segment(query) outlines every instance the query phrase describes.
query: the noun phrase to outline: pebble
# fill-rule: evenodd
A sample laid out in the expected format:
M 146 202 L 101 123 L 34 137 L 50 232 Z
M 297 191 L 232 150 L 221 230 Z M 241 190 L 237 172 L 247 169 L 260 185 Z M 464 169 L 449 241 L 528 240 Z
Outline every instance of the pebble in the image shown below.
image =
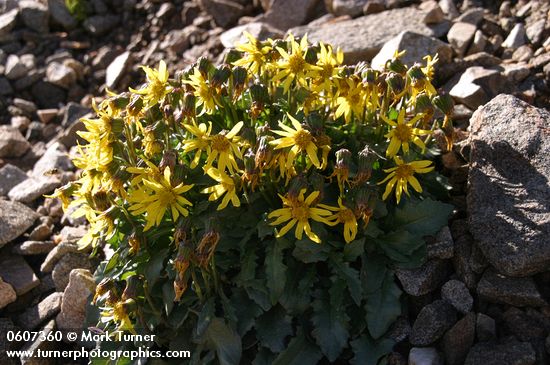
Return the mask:
M 39 332 L 41 336 L 37 336 L 35 340 L 31 341 L 24 345 L 21 349 L 23 355 L 20 356 L 20 360 L 22 365 L 41 365 L 45 363 L 35 361 L 36 358 L 26 356 L 31 353 L 38 353 L 38 351 L 48 351 L 57 350 L 58 343 L 46 340 L 50 337 L 55 337 L 55 320 L 50 320 L 52 321 L 47 322 L 45 326 L 41 328 Z
M 494 319 L 487 315 L 482 313 L 478 313 L 476 321 L 476 331 L 478 342 L 482 342 L 491 340 L 496 339 L 496 325 Z
M 469 313 L 460 320 L 443 336 L 442 345 L 446 365 L 463 365 L 470 349 L 474 343 L 476 326 L 476 315 L 473 313 Z
M 69 276 L 70 272 L 74 269 L 86 269 L 93 270 L 90 262 L 90 258 L 86 255 L 79 253 L 67 253 L 57 262 L 52 272 L 52 277 L 57 291 L 64 291 L 69 281 Z
M 430 0 L 421 3 L 419 8 L 425 12 L 423 20 L 424 24 L 436 24 L 440 23 L 445 20 L 445 15 L 439 4 L 434 0 Z
M 60 110 L 53 108 L 49 109 L 42 109 L 37 111 L 37 115 L 39 119 L 42 123 L 47 124 L 54 120 L 57 116 L 59 111 Z
M 30 203 L 45 194 L 52 193 L 56 188 L 61 186 L 62 184 L 61 180 L 56 176 L 41 176 L 39 177 L 31 177 L 12 188 L 8 194 L 8 197 L 12 200 L 24 203 Z
M 42 273 L 47 273 L 51 272 L 54 268 L 55 264 L 65 255 L 69 253 L 74 253 L 78 252 L 78 248 L 75 244 L 64 242 L 62 242 L 57 245 L 50 251 L 45 259 L 42 264 L 40 269 Z
M 21 256 L 3 253 L 0 257 L 0 277 L 12 286 L 18 297 L 28 292 L 39 285 L 40 281 L 34 273 L 32 269 L 28 264 Z
M 526 37 L 524 25 L 521 23 L 517 23 L 512 29 L 507 37 L 502 44 L 502 47 L 507 48 L 516 49 L 521 46 L 525 44 L 526 40 L 525 41 Z
M 43 241 L 50 237 L 52 233 L 52 231 L 49 225 L 45 224 L 41 224 L 39 225 L 33 229 L 29 235 L 29 240 L 34 241 Z
M 34 221 L 38 218 L 38 214 L 26 206 L 21 203 L 3 200 L 0 200 L 0 247 L 4 246 L 7 243 L 18 237 L 33 225 Z
M 0 195 L 6 196 L 10 190 L 15 186 L 28 178 L 27 174 L 16 166 L 9 164 L 5 164 L 0 170 Z
M 16 292 L 10 284 L 3 281 L 1 277 L 0 278 L 0 309 L 2 309 L 8 305 L 9 304 L 15 301 L 17 298 Z
M 35 164 L 31 175 L 38 178 L 42 177 L 46 174 L 53 170 L 62 171 L 69 171 L 74 169 L 73 163 L 72 163 L 68 153 L 65 146 L 58 142 L 56 142 L 50 145 L 44 154 Z
M 422 308 L 413 325 L 410 340 L 410 344 L 417 346 L 426 346 L 435 342 L 443 336 L 445 332 L 451 328 L 455 323 L 457 319 L 456 312 L 452 306 L 443 300 L 436 300 L 436 301 Z
M 13 9 L 9 11 L 8 11 L 3 14 L 0 15 L 0 38 L 4 37 L 10 34 L 16 23 L 18 14 L 19 14 L 19 10 L 17 9 Z
M 427 247 L 427 251 L 428 259 L 432 259 L 436 258 L 443 259 L 448 259 L 453 257 L 454 253 L 454 241 L 450 230 L 448 226 L 445 226 L 438 232 L 435 238 L 435 242 L 428 242 Z
M 51 62 L 48 66 L 46 72 L 46 77 L 47 81 L 53 84 L 61 87 L 65 89 L 69 89 L 76 83 L 77 79 L 77 75 L 75 71 L 71 68 L 61 63 L 57 62 Z
M 464 364 L 467 365 L 501 365 L 505 364 L 522 365 L 534 365 L 536 360 L 536 354 L 530 343 L 522 342 L 512 339 L 506 339 L 499 343 L 491 341 L 487 342 L 480 342 L 474 345 L 468 354 Z
M 86 18 L 83 23 L 83 27 L 93 36 L 100 37 L 98 36 L 103 36 L 110 32 L 114 28 L 119 24 L 120 18 L 116 15 L 94 15 Z
M 473 298 L 464 283 L 458 280 L 450 280 L 443 285 L 441 289 L 441 297 L 453 306 L 457 310 L 462 313 L 465 314 L 471 311 L 473 306 Z
M 61 306 L 62 293 L 58 292 L 54 292 L 45 298 L 35 306 L 27 309 L 27 310 L 18 316 L 16 323 L 26 330 L 33 330 L 39 327 L 43 323 L 59 313 Z
M 107 87 L 113 89 L 117 84 L 130 66 L 132 61 L 131 52 L 125 52 L 118 56 L 111 62 L 107 68 L 106 73 L 105 82 Z
M 5 77 L 1 76 L 0 77 L 0 95 L 10 95 L 13 93 L 13 89 L 10 83 Z
M 501 303 L 519 307 L 528 306 L 532 306 L 537 307 L 547 305 L 546 301 L 542 297 L 535 284 L 532 277 L 520 277 L 522 278 L 507 277 L 489 268 L 484 274 L 478 284 L 477 293 L 482 299 L 495 303 Z
M 4 73 L 6 77 L 10 80 L 14 80 L 22 78 L 29 70 L 25 64 L 21 60 L 19 56 L 12 54 L 10 54 L 7 59 L 5 66 L 5 70 Z
M 14 246 L 14 253 L 22 255 L 41 255 L 48 254 L 52 249 L 56 247 L 55 243 L 52 241 L 26 241 L 18 245 Z
M 483 8 L 474 8 L 466 11 L 457 18 L 455 20 L 456 22 L 460 22 L 469 23 L 477 27 L 481 22 L 483 20 L 484 10 Z
M 429 260 L 419 268 L 413 269 L 396 269 L 396 275 L 402 285 L 405 292 L 411 295 L 416 296 L 424 295 L 437 289 L 445 279 L 448 271 L 448 263 L 442 260 L 434 259 L 436 260 Z
M 65 0 L 48 0 L 48 6 L 50 13 L 51 17 L 55 22 L 59 24 L 67 30 L 71 30 L 77 27 L 78 23 L 76 19 L 70 13 L 65 4 Z
M 461 22 L 456 22 L 450 29 L 447 35 L 447 39 L 459 57 L 462 57 L 465 53 L 473 38 L 477 30 L 475 25 L 469 23 Z
M 60 330 L 73 330 L 82 328 L 86 315 L 86 306 L 90 299 L 89 298 L 91 294 L 95 292 L 95 282 L 89 270 L 81 269 L 75 269 L 70 272 L 68 285 L 66 287 L 63 293 L 63 297 L 60 312 L 56 319 L 56 324 Z
M 22 0 L 19 2 L 20 14 L 24 24 L 29 28 L 39 33 L 49 33 L 49 16 L 48 7 L 40 2 L 33 0 Z
M 410 350 L 408 362 L 408 365 L 443 365 L 443 362 L 439 354 L 435 348 L 431 347 L 414 347 Z

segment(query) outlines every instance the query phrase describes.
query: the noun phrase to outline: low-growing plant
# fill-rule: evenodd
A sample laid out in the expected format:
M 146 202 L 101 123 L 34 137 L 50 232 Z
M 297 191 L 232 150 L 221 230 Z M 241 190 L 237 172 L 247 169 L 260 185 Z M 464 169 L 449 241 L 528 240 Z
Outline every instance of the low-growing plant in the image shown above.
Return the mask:
M 342 52 L 324 44 L 309 45 L 307 38 L 259 41 L 247 34 L 249 41 L 228 52 L 222 65 L 216 66 L 204 58 L 170 78 L 164 61 L 155 69 L 143 66 L 148 81 L 140 87 L 118 95 L 112 93 L 95 108 L 98 118 L 83 120 L 86 130 L 78 133 L 85 141 L 73 163 L 82 171 L 79 179 L 54 193 L 91 224 L 80 245 L 109 246 L 115 253 L 97 269 L 98 285 L 93 303 L 100 308 L 101 329 L 155 334 L 156 347 L 191 350 L 191 363 L 315 364 L 320 361 L 374 364 L 390 352 L 394 343 L 386 333 L 402 311 L 401 291 L 394 279 L 394 269 L 420 266 L 426 258 L 425 236 L 435 235 L 446 223 L 452 207 L 439 201 L 446 193 L 442 177 L 434 170 L 434 131 L 441 126 L 449 132 L 452 101 L 437 94 L 431 82 L 437 57 L 426 56 L 424 65 L 404 66 L 398 52 L 380 72 L 363 64 L 344 66 Z
M 65 0 L 65 5 L 69 11 L 71 15 L 75 17 L 76 20 L 81 21 L 85 20 L 87 18 L 88 12 L 88 5 L 87 0 Z

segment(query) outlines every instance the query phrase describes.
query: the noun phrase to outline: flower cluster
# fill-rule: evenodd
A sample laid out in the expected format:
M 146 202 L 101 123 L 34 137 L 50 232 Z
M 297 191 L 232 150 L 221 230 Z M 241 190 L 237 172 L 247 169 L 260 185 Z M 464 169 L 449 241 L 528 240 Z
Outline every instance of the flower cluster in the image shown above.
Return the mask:
M 218 66 L 202 58 L 186 70 L 180 71 L 170 78 L 165 63 L 161 61 L 157 69 L 143 67 L 147 80 L 145 84 L 118 95 L 112 94 L 94 107 L 98 118 L 83 120 L 86 131 L 78 132 L 85 142 L 79 146 L 75 164 L 82 172 L 78 180 L 57 190 L 54 196 L 62 199 L 65 207 L 74 205 L 77 215 L 84 215 L 90 223 L 89 231 L 80 244 L 98 246 L 124 230 L 130 238 L 116 241 L 136 257 L 157 232 L 166 232 L 174 242 L 175 293 L 178 300 L 192 280 L 191 267 L 208 267 L 220 239 L 215 220 L 228 209 L 241 209 L 258 197 L 265 203 L 263 220 L 275 228 L 276 236 L 281 238 L 291 232 L 300 241 L 304 235 L 314 242 L 321 243 L 325 229 L 337 230 L 346 243 L 354 241 L 367 226 L 377 207 L 389 201 L 399 204 L 410 187 L 419 194 L 423 192 L 420 177 L 435 168 L 426 155 L 435 129 L 439 127 L 435 114 L 442 112 L 448 125 L 452 105 L 447 97 L 438 96 L 432 84 L 435 59 L 427 56 L 423 65 L 416 64 L 408 69 L 400 60 L 402 54 L 396 53 L 383 70 L 372 69 L 366 64 L 344 66 L 342 52 L 322 43 L 311 45 L 306 38 L 260 41 L 247 34 L 248 41 L 227 52 L 224 63 Z M 112 318 L 124 318 L 125 328 L 129 321 L 119 302 L 112 301 L 111 307 L 118 310 Z

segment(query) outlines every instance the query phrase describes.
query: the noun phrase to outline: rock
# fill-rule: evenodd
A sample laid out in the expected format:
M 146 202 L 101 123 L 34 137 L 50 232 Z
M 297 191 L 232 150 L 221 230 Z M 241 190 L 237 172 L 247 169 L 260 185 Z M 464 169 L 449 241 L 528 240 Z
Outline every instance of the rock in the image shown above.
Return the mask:
M 62 64 L 58 62 L 53 62 L 48 65 L 46 72 L 46 77 L 47 81 L 53 84 L 61 87 L 65 89 L 69 89 L 76 83 L 77 77 L 76 73 L 73 69 Z
M 36 177 L 40 177 L 52 170 L 69 171 L 73 169 L 73 165 L 66 149 L 63 145 L 58 142 L 51 144 L 42 157 L 36 162 L 32 171 L 32 176 Z
M 61 186 L 62 184 L 61 180 L 56 176 L 41 176 L 39 177 L 31 177 L 12 188 L 8 194 L 8 197 L 12 200 L 24 203 L 30 203 L 45 194 L 52 193 L 56 188 Z
M 444 333 L 452 327 L 456 321 L 456 312 L 452 306 L 443 300 L 437 300 L 422 309 L 414 323 L 410 339 L 410 343 L 415 346 L 426 346 L 435 342 L 442 337 Z
M 17 322 L 24 330 L 32 330 L 37 328 L 42 323 L 56 315 L 60 311 L 61 305 L 61 301 L 63 294 L 58 292 L 54 292 L 45 298 L 35 306 L 28 309 L 20 315 L 18 317 Z
M 477 293 L 481 298 L 490 302 L 501 303 L 517 306 L 532 306 L 534 307 L 548 305 L 541 296 L 532 278 L 528 277 L 517 278 L 507 277 L 488 268 L 478 284 Z
M 31 227 L 38 216 L 34 211 L 24 205 L 17 202 L 13 202 L 4 200 L 0 200 L 0 247 L 4 246 L 5 244 L 18 237 Z
M 469 313 L 456 323 L 444 336 L 442 342 L 442 346 L 446 363 L 448 365 L 463 365 L 469 351 L 473 344 L 475 339 L 476 321 L 476 315 L 473 313 Z
M 52 231 L 49 225 L 42 223 L 33 229 L 29 235 L 29 240 L 39 241 L 43 241 L 50 237 L 52 233 Z
M 105 35 L 118 25 L 119 21 L 119 17 L 115 15 L 95 15 L 87 18 L 83 23 L 83 27 L 92 35 L 97 37 Z
M 33 121 L 28 125 L 26 133 L 25 138 L 30 141 L 33 140 L 40 140 L 46 137 L 44 135 L 43 133 L 44 129 L 44 125 L 42 123 L 35 121 Z
M 63 293 L 63 297 L 61 307 L 61 311 L 56 319 L 56 323 L 59 329 L 64 330 L 75 330 L 83 327 L 86 314 L 86 306 L 89 301 L 89 296 L 95 292 L 95 282 L 89 270 L 81 269 L 76 269 L 70 272 L 69 282 Z
M 76 122 L 81 118 L 90 113 L 92 113 L 92 109 L 86 107 L 74 102 L 69 102 L 64 110 L 63 117 L 61 124 L 64 128 L 66 128 L 72 125 Z
M 332 0 L 329 8 L 331 13 L 337 16 L 342 16 L 347 15 L 353 18 L 362 15 L 364 6 L 370 1 L 368 0 Z
M 198 2 L 201 8 L 207 13 L 212 16 L 217 25 L 223 28 L 227 28 L 237 23 L 237 21 L 244 13 L 244 7 L 237 2 L 230 0 L 199 0 Z
M 9 81 L 4 77 L 0 77 L 0 95 L 9 95 L 13 94 L 13 90 Z
M 447 39 L 459 57 L 463 57 L 476 32 L 476 26 L 472 24 L 463 22 L 456 22 L 450 29 L 447 35 Z
M 525 39 L 526 35 L 525 33 L 525 29 L 522 23 L 517 23 L 502 44 L 502 47 L 507 48 L 516 49 L 521 46 L 525 44 Z
M 369 0 L 365 5 L 363 8 L 363 14 L 366 15 L 374 14 L 379 13 L 385 10 L 386 10 L 386 1 L 384 0 Z
M 32 85 L 31 92 L 33 97 L 37 104 L 41 108 L 58 108 L 60 104 L 64 104 L 66 100 L 66 92 L 64 89 L 45 81 L 38 81 Z
M 435 0 L 430 0 L 421 3 L 419 7 L 422 10 L 426 13 L 422 21 L 426 24 L 436 24 L 440 23 L 445 20 L 445 15 L 443 11 L 439 5 Z
M 470 171 L 469 175 L 468 206 L 470 221 L 470 229 L 478 245 L 489 262 L 499 271 L 509 276 L 524 276 L 548 270 L 550 262 L 550 246 L 547 241 L 550 236 L 550 208 L 546 202 L 550 201 L 550 138 L 548 138 L 547 122 L 550 118 L 550 112 L 536 108 L 510 95 L 500 95 L 474 113 L 470 122 L 471 136 Z
M 519 341 L 536 341 L 539 339 L 544 338 L 547 331 L 545 327 L 544 318 L 536 318 L 539 316 L 535 316 L 518 308 L 510 307 L 503 315 L 504 327 L 507 333 L 512 333 Z
M 498 68 L 486 68 L 479 66 L 473 66 L 465 70 L 460 79 L 459 83 L 471 82 L 482 87 L 484 91 L 489 97 L 493 97 L 503 92 L 509 91 L 510 87 L 504 75 L 500 72 Z
M 409 295 L 418 296 L 426 294 L 436 290 L 445 279 L 447 272 L 447 264 L 444 260 L 429 260 L 419 268 L 413 269 L 396 269 L 396 275 L 404 289 Z
M 8 254 L 3 254 L 0 258 L 0 277 L 12 286 L 18 296 L 20 296 L 28 292 L 40 284 L 39 280 L 36 276 L 31 268 L 21 256 Z
M 15 186 L 28 178 L 25 172 L 15 166 L 10 164 L 5 164 L 0 170 L 0 195 L 7 195 L 10 190 Z
M 15 301 L 17 298 L 16 292 L 10 284 L 5 282 L 0 277 L 0 309 L 2 309 L 8 305 L 9 304 Z
M 272 0 L 269 10 L 263 15 L 259 17 L 259 21 L 267 23 L 276 28 L 285 31 L 290 28 L 302 25 L 308 20 L 313 17 L 317 7 L 323 2 L 319 0 Z
M 176 29 L 171 31 L 167 33 L 163 41 L 160 46 L 161 49 L 168 49 L 174 53 L 178 54 L 188 49 L 191 43 L 190 38 L 195 37 L 204 31 L 199 28 L 191 25 L 183 29 Z
M 489 99 L 485 92 L 480 86 L 470 82 L 459 82 L 450 90 L 449 95 L 453 97 L 457 102 L 463 104 L 472 109 L 476 109 L 480 106 L 487 102 Z
M 0 38 L 2 38 L 10 34 L 16 23 L 18 14 L 19 14 L 19 10 L 17 9 L 13 9 L 5 13 L 0 15 Z
M 508 339 L 500 343 L 492 342 L 480 342 L 473 346 L 468 355 L 465 361 L 465 365 L 477 365 L 481 364 L 486 365 L 501 365 L 505 364 L 510 365 L 530 365 L 535 364 L 536 358 L 535 351 L 529 343 L 521 342 L 512 339 Z
M 237 26 L 226 31 L 220 35 L 220 39 L 225 48 L 233 48 L 237 44 L 243 43 L 247 42 L 247 38 L 242 34 L 246 31 L 257 39 L 261 41 L 271 38 L 281 38 L 284 36 L 282 32 L 266 23 L 256 22 L 252 22 L 244 25 Z
M 443 361 L 442 361 L 440 356 L 436 349 L 432 347 L 424 348 L 414 347 L 410 350 L 408 362 L 408 365 L 443 365 Z
M 509 82 L 518 84 L 524 80 L 530 75 L 530 71 L 526 63 L 522 63 L 515 64 L 505 65 L 504 75 L 509 81 Z
M 290 29 L 295 36 L 302 36 L 307 33 L 309 42 L 325 42 L 331 44 L 335 48 L 340 47 L 344 53 L 346 64 L 352 64 L 362 61 L 370 61 L 386 42 L 400 33 L 407 30 L 430 37 L 437 38 L 445 33 L 448 25 L 444 22 L 435 27 L 428 27 L 422 22 L 423 12 L 412 7 L 394 9 L 350 20 L 346 20 L 328 23 L 321 26 L 307 26 Z M 387 24 L 393 24 L 389 28 Z
M 49 33 L 49 14 L 47 6 L 37 1 L 31 0 L 22 0 L 19 2 L 20 14 L 24 24 L 29 28 L 39 33 Z
M 470 55 L 478 53 L 484 51 L 487 44 L 487 40 L 482 31 L 481 30 L 477 30 L 474 35 L 474 37 L 472 43 L 469 48 L 467 54 Z
M 439 5 L 442 10 L 447 16 L 450 19 L 454 19 L 459 16 L 459 13 L 454 2 L 454 0 L 439 0 Z
M 464 283 L 458 280 L 451 280 L 445 283 L 441 289 L 441 297 L 445 300 L 461 313 L 465 314 L 471 311 L 473 306 L 473 298 Z
M 525 32 L 527 37 L 531 43 L 535 45 L 540 43 L 542 42 L 546 24 L 547 20 L 543 18 L 535 22 L 528 24 Z
M 439 60 L 438 64 L 444 64 L 449 63 L 452 59 L 452 48 L 447 44 L 435 38 L 426 36 L 409 31 L 404 31 L 384 44 L 382 48 L 371 62 L 371 66 L 376 69 L 382 70 L 386 62 L 393 57 L 394 53 L 398 50 L 400 51 L 405 50 L 405 54 L 401 59 L 404 63 L 410 67 L 416 63 L 426 63 L 423 59 L 426 55 L 439 55 Z
M 39 119 L 42 123 L 47 124 L 49 123 L 57 117 L 59 110 L 57 109 L 42 109 L 37 111 L 37 115 Z
M 39 255 L 48 254 L 52 249 L 56 247 L 55 243 L 52 241 L 26 241 L 14 247 L 14 253 L 22 255 Z
M 532 49 L 528 45 L 524 45 L 517 48 L 512 55 L 512 60 L 518 62 L 526 62 L 530 60 L 533 57 L 534 53 Z
M 477 316 L 476 328 L 477 338 L 480 342 L 496 339 L 496 325 L 494 319 L 482 313 L 478 313 Z
M 29 118 L 25 116 L 13 116 L 11 119 L 10 123 L 12 127 L 16 128 L 21 132 L 23 133 L 29 126 L 31 122 Z
M 10 54 L 6 61 L 4 75 L 10 80 L 14 80 L 19 79 L 26 75 L 29 69 L 25 63 L 21 59 L 21 58 L 16 55 Z
M 14 98 L 12 102 L 14 106 L 15 106 L 22 111 L 24 115 L 28 117 L 32 117 L 35 112 L 36 112 L 37 108 L 35 104 L 31 101 L 19 98 Z
M 466 11 L 462 14 L 454 21 L 459 22 L 469 23 L 476 26 L 477 27 L 483 19 L 484 12 L 484 8 L 473 8 Z
M 42 351 L 42 353 L 47 353 L 44 351 L 52 351 L 56 349 L 57 343 L 53 341 L 49 341 L 46 339 L 50 338 L 55 337 L 55 321 L 51 319 L 45 326 L 41 328 L 39 332 L 41 336 L 37 336 L 35 340 L 27 343 L 21 349 L 22 356 L 20 356 L 21 364 L 24 365 L 44 365 L 49 364 L 48 360 L 42 359 L 46 361 L 42 362 L 35 357 L 29 357 L 28 355 L 32 353 L 38 353 L 38 351 Z
M 17 79 L 14 83 L 14 87 L 16 91 L 21 91 L 26 89 L 30 87 L 40 80 L 45 77 L 45 69 L 32 69 L 21 78 Z
M 449 227 L 445 225 L 438 233 L 435 238 L 435 242 L 428 242 L 427 247 L 427 253 L 428 259 L 433 259 L 437 258 L 442 259 L 448 259 L 453 257 L 454 253 L 454 243 Z
M 72 243 L 62 242 L 57 245 L 50 251 L 42 264 L 40 269 L 42 273 L 47 273 L 51 272 L 54 268 L 55 264 L 65 255 L 69 253 L 74 253 L 78 252 L 78 247 Z
M 111 89 L 115 87 L 127 70 L 131 63 L 131 52 L 125 52 L 115 58 L 109 65 L 106 70 L 106 86 Z
M 77 227 L 68 227 L 70 226 L 63 227 L 59 234 L 56 237 L 60 242 L 75 243 L 86 234 L 88 230 L 86 226 L 82 225 Z
M 52 272 L 52 277 L 57 291 L 64 291 L 69 281 L 69 276 L 70 272 L 74 269 L 92 269 L 88 256 L 78 253 L 67 253 L 58 261 L 54 268 Z
M 48 0 L 48 6 L 50 13 L 52 19 L 67 30 L 71 30 L 77 27 L 78 23 L 77 21 L 71 14 L 67 8 L 64 0 Z

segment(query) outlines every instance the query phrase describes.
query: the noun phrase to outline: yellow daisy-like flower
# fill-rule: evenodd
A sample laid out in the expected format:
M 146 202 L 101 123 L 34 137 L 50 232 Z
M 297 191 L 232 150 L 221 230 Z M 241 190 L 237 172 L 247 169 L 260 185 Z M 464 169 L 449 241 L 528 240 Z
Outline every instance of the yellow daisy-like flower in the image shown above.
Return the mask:
M 152 226 L 158 226 L 161 222 L 167 209 L 171 210 L 173 220 L 176 221 L 180 214 L 184 216 L 188 216 L 189 212 L 184 206 L 192 206 L 192 203 L 181 195 L 191 189 L 195 185 L 184 185 L 182 182 L 173 188 L 171 181 L 171 172 L 169 167 L 165 167 L 163 176 L 157 180 L 147 179 L 142 180 L 143 185 L 141 189 L 135 191 L 128 196 L 128 201 L 134 204 L 129 207 L 130 212 L 134 215 L 140 215 L 147 212 L 145 231 L 149 230 Z
M 266 56 L 272 47 L 266 46 L 262 46 L 262 43 L 249 33 L 245 31 L 243 34 L 247 37 L 248 41 L 247 43 L 241 44 L 236 45 L 235 49 L 241 52 L 244 52 L 245 54 L 242 58 L 234 62 L 233 61 L 233 65 L 247 68 L 252 74 L 259 74 L 263 66 L 266 62 Z
M 274 226 L 279 225 L 285 222 L 288 222 L 281 230 L 276 233 L 276 237 L 282 237 L 291 229 L 296 225 L 295 236 L 298 240 L 301 240 L 304 232 L 313 241 L 317 243 L 321 243 L 320 239 L 311 229 L 309 221 L 311 219 L 329 225 L 334 224 L 325 217 L 332 215 L 331 211 L 326 209 L 316 207 L 312 205 L 319 195 L 319 191 L 313 191 L 306 199 L 304 196 L 306 189 L 302 189 L 297 198 L 290 198 L 279 195 L 283 202 L 284 207 L 271 212 L 268 216 L 269 219 L 276 218 L 276 220 L 269 224 Z
M 200 114 L 201 115 L 205 113 L 212 114 L 215 110 L 218 103 L 216 88 L 215 88 L 210 84 L 209 80 L 205 79 L 201 73 L 198 68 L 194 68 L 193 74 L 189 76 L 189 80 L 182 81 L 183 83 L 188 84 L 192 86 L 194 90 L 194 94 L 197 98 L 197 105 L 198 107 L 202 106 L 202 110 Z
M 187 153 L 196 150 L 196 152 L 190 166 L 191 168 L 195 168 L 198 164 L 203 150 L 207 149 L 212 128 L 212 124 L 210 121 L 208 127 L 203 122 L 197 126 L 196 124 L 184 124 L 185 129 L 191 133 L 195 138 L 189 139 L 183 142 L 183 152 Z
M 344 224 L 344 237 L 347 244 L 354 240 L 357 234 L 358 230 L 358 225 L 356 217 L 353 211 L 349 208 L 343 204 L 341 196 L 338 199 L 338 207 L 334 207 L 322 204 L 319 204 L 319 207 L 334 211 L 335 213 L 331 216 L 327 218 L 332 221 L 334 225 L 340 223 Z
M 384 172 L 389 173 L 383 180 L 378 183 L 379 185 L 387 182 L 386 188 L 383 196 L 383 200 L 387 199 L 395 186 L 395 193 L 397 201 L 399 204 L 403 191 L 409 196 L 408 187 L 409 183 L 418 193 L 422 192 L 422 187 L 414 175 L 416 173 L 422 174 L 427 173 L 433 170 L 435 166 L 430 166 L 432 162 L 427 160 L 414 161 L 406 164 L 400 157 L 396 156 L 394 160 L 397 166 L 389 169 L 384 169 Z
M 320 50 L 317 54 L 317 65 L 321 69 L 316 72 L 316 79 L 314 82 L 316 91 L 322 91 L 329 92 L 333 86 L 333 78 L 337 77 L 338 72 L 338 68 L 343 62 L 344 54 L 339 48 L 334 55 L 333 50 L 330 45 L 325 46 L 323 43 L 320 43 Z
M 291 51 L 289 52 L 278 46 L 277 50 L 280 54 L 282 58 L 277 64 L 279 70 L 272 79 L 275 82 L 285 79 L 282 84 L 284 93 L 287 93 L 293 81 L 296 81 L 299 85 L 306 86 L 307 84 L 306 79 L 312 71 L 320 70 L 320 67 L 310 64 L 305 60 L 308 45 L 307 36 L 304 36 L 299 43 L 296 42 L 292 34 L 288 37 L 291 47 Z
M 336 99 L 336 104 L 337 108 L 335 112 L 335 118 L 338 118 L 343 115 L 346 123 L 349 123 L 353 114 L 360 117 L 363 115 L 365 104 L 365 91 L 361 82 L 351 78 L 345 78 L 346 84 L 344 85 L 339 85 L 338 97 Z
M 146 74 L 147 82 L 145 86 L 138 90 L 130 88 L 130 91 L 137 94 L 144 95 L 145 104 L 149 107 L 158 103 L 168 93 L 173 89 L 167 83 L 169 76 L 165 62 L 161 60 L 157 70 L 151 68 L 143 65 L 142 68 Z
M 291 168 L 295 158 L 298 153 L 305 152 L 312 163 L 315 167 L 320 168 L 321 164 L 317 155 L 317 147 L 314 142 L 314 138 L 308 130 L 303 129 L 299 121 L 294 118 L 289 113 L 288 116 L 295 130 L 279 121 L 279 126 L 284 130 L 274 130 L 273 132 L 284 137 L 270 142 L 271 145 L 275 146 L 275 150 L 285 148 L 291 147 L 291 148 L 286 159 L 286 167 L 287 169 Z
M 240 200 L 236 193 L 236 187 L 233 179 L 229 177 L 226 173 L 221 170 L 214 168 L 209 168 L 206 172 L 209 176 L 220 183 L 214 186 L 203 189 L 200 193 L 210 194 L 209 201 L 214 201 L 218 199 L 225 194 L 224 198 L 217 208 L 217 210 L 221 210 L 225 208 L 231 200 L 231 202 L 234 207 L 240 207 Z
M 393 127 L 385 136 L 390 142 L 385 154 L 390 157 L 394 157 L 398 153 L 401 148 L 405 154 L 409 152 L 410 142 L 413 143 L 423 150 L 426 148 L 425 144 L 419 136 L 431 134 L 431 130 L 425 130 L 413 127 L 424 115 L 419 114 L 409 121 L 405 121 L 405 116 L 406 112 L 404 108 L 400 110 L 398 117 L 397 122 L 388 119 L 385 115 L 381 114 L 381 118 L 388 124 Z

